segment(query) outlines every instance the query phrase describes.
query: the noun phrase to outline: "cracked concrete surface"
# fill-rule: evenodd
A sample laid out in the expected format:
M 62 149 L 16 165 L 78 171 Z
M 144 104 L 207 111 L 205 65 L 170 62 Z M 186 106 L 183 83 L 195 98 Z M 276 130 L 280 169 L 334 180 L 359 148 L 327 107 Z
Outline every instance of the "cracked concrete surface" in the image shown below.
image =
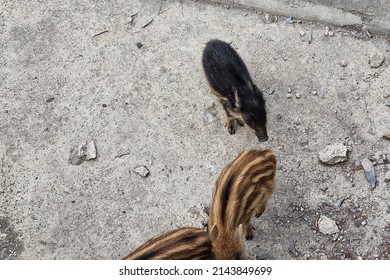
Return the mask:
M 289 24 L 281 16 L 276 23 L 265 24 L 262 14 L 190 1 L 121 1 L 115 2 L 45 1 L 36 2 L 4 1 L 2 16 L 5 20 L 1 26 L 0 87 L 0 225 L 0 239 L 1 259 L 119 259 L 155 235 L 182 225 L 200 225 L 205 215 L 193 213 L 195 205 L 209 205 L 215 181 L 220 171 L 242 150 L 253 146 L 273 149 L 278 159 L 277 186 L 264 215 L 255 221 L 254 239 L 246 242 L 246 258 L 294 259 L 390 259 L 390 187 L 383 177 L 389 169 L 390 142 L 381 138 L 390 129 L 389 109 L 383 102 L 389 101 L 390 47 L 388 37 L 370 37 L 355 30 L 330 27 L 335 36 L 324 36 L 325 26 L 308 22 Z M 270 94 L 266 94 L 269 141 L 261 144 L 246 125 L 230 137 L 224 125 L 224 111 L 209 92 L 202 72 L 201 57 L 205 43 L 214 37 L 232 43 L 244 60 L 256 84 Z M 318 162 L 318 152 L 337 141 L 349 147 L 348 161 L 330 167 Z M 68 163 L 71 148 L 89 140 L 95 141 L 98 158 L 75 166 Z M 372 191 L 357 161 L 367 157 L 376 160 L 377 187 Z M 339 235 L 322 235 L 316 227 L 317 220 L 323 214 L 338 223 Z M 369 57 L 378 51 L 386 58 L 379 68 L 370 68 Z M 144 178 L 132 170 L 143 165 L 151 172 Z M 203 116 L 214 105 L 212 122 L 205 123 Z M 152 23 L 142 28 L 151 18 Z M 286 97 L 291 87 L 291 98 Z M 308 43 L 309 33 L 313 41 Z

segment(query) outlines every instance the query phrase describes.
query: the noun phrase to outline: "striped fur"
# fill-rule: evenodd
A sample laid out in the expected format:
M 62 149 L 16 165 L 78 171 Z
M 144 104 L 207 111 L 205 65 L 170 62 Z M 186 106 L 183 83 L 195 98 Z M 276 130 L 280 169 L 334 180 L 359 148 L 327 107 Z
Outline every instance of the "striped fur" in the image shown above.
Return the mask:
M 229 165 L 224 168 L 217 180 L 213 195 L 208 226 L 210 237 L 213 244 L 213 253 L 217 259 L 233 259 L 242 258 L 243 254 L 243 236 L 245 232 L 246 239 L 252 239 L 253 235 L 253 230 L 251 219 L 254 214 L 257 218 L 264 212 L 269 198 L 273 193 L 275 186 L 274 180 L 276 168 L 276 159 L 272 152 L 268 150 L 253 149 L 247 150 L 238 155 Z
M 151 239 L 123 259 L 126 260 L 192 260 L 213 259 L 211 247 L 211 242 L 207 233 L 201 229 L 189 227 L 185 227 L 167 232 Z

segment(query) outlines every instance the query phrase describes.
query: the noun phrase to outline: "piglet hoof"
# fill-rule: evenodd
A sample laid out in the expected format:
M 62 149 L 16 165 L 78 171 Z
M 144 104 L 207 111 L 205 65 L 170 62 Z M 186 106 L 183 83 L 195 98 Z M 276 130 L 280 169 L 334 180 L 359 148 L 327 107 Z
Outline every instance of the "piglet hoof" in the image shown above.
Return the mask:
M 252 240 L 253 238 L 253 233 L 248 233 L 245 235 L 245 239 L 248 240 Z
M 230 135 L 236 134 L 235 133 L 235 128 L 232 126 L 228 126 L 228 128 L 227 128 Z
M 243 127 L 245 125 L 243 121 L 239 119 L 236 119 L 236 120 L 238 124 L 239 125 Z

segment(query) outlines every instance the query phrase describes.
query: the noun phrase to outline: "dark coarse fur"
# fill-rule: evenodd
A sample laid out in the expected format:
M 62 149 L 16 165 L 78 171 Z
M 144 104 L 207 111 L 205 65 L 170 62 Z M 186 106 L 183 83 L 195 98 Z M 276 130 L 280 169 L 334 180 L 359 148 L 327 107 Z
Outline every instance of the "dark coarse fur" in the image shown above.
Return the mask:
M 207 233 L 201 229 L 189 227 L 185 227 L 167 232 L 151 239 L 123 259 L 126 260 L 193 260 L 212 259 L 214 258 L 212 252 L 210 239 Z
M 241 258 L 243 254 L 243 235 L 245 234 L 246 239 L 252 239 L 253 235 L 253 229 L 251 221 L 254 214 L 257 218 L 264 212 L 268 200 L 274 191 L 275 185 L 274 179 L 276 168 L 276 159 L 272 152 L 268 150 L 253 149 L 244 151 L 239 155 L 227 166 L 223 170 L 217 180 L 213 195 L 210 211 L 210 217 L 208 225 L 209 232 L 213 247 L 213 252 L 216 259 L 230 259 Z
M 245 64 L 235 50 L 228 43 L 218 40 L 212 40 L 207 43 L 203 53 L 202 62 L 204 71 L 212 93 L 218 97 L 226 112 L 228 132 L 231 134 L 235 133 L 234 123 L 235 119 L 239 125 L 243 126 L 245 122 L 249 127 L 253 129 L 260 142 L 268 139 L 266 127 L 267 118 L 264 98 L 262 93 L 253 82 Z

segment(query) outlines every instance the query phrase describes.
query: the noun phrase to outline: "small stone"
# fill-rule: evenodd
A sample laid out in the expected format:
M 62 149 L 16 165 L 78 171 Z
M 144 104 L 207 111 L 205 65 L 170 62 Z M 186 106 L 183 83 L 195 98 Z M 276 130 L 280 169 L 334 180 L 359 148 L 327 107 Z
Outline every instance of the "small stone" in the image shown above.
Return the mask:
M 379 53 L 375 53 L 371 55 L 369 61 L 369 65 L 373 68 L 377 68 L 381 66 L 384 60 L 384 58 L 383 54 Z
M 340 143 L 337 143 L 329 145 L 327 147 L 320 152 L 319 153 L 319 160 L 324 163 L 332 165 L 338 163 L 343 162 L 347 160 L 347 148 L 344 144 Z
M 141 176 L 145 178 L 146 177 L 148 176 L 150 172 L 149 171 L 145 166 L 140 166 L 136 168 L 133 171 Z
M 363 260 L 363 258 L 361 256 L 357 256 L 357 260 Z
M 300 93 L 296 93 L 295 96 L 298 100 L 301 96 L 301 94 Z
M 390 170 L 389 170 L 385 173 L 384 180 L 386 182 L 390 182 Z
M 292 92 L 291 87 L 288 87 L 288 88 L 287 92 L 290 93 Z
M 368 159 L 366 158 L 362 160 L 362 163 L 361 163 L 365 172 L 365 176 L 370 185 L 372 190 L 375 189 L 377 182 L 374 166 L 372 162 Z
M 292 98 L 292 94 L 287 94 L 286 97 L 287 99 L 291 99 Z
M 329 28 L 327 25 L 325 28 L 325 31 L 324 35 L 327 36 L 328 36 L 329 32 Z
M 271 15 L 267 13 L 267 14 L 264 15 L 263 19 L 266 24 L 268 24 L 276 22 L 278 20 L 277 16 L 273 15 Z
M 299 33 L 300 37 L 306 36 L 304 35 L 306 34 L 305 31 L 300 31 Z
M 139 50 L 143 45 L 142 43 L 138 42 L 137 41 L 136 45 Z
M 303 146 L 308 145 L 309 144 L 309 140 L 306 138 L 302 138 L 301 140 L 300 138 L 299 144 Z
M 53 101 L 54 99 L 54 97 L 51 97 L 47 99 L 46 102 L 49 103 Z
M 296 240 L 292 240 L 291 242 L 290 240 L 290 245 L 288 246 L 288 250 L 291 255 L 295 257 L 299 256 L 298 255 L 298 251 L 296 249 L 296 242 L 297 242 Z
M 133 22 L 134 18 L 132 17 L 127 17 L 129 18 L 125 18 L 127 19 L 125 20 L 127 24 L 131 24 Z
M 83 162 L 88 160 L 95 159 L 97 156 L 95 143 L 93 141 L 89 141 L 84 144 L 85 145 L 76 146 L 71 149 L 71 154 L 69 159 L 68 162 L 73 165 L 79 165 Z
M 267 87 L 262 91 L 268 95 L 273 95 L 275 91 L 275 88 L 273 86 L 269 86 Z
M 390 140 L 390 131 L 388 132 L 386 132 L 382 137 L 386 140 Z
M 317 222 L 317 226 L 319 230 L 322 234 L 329 235 L 336 234 L 334 233 L 339 233 L 339 229 L 335 221 L 331 219 L 324 215 L 321 215 Z
M 217 110 L 215 108 L 215 104 L 213 103 L 212 105 L 208 107 L 202 117 L 203 121 L 205 124 L 209 124 L 215 121 L 216 120 Z
M 317 95 L 317 91 L 313 91 L 311 92 L 313 95 Z
M 202 115 L 203 121 L 206 124 L 212 123 L 215 119 L 213 115 L 209 112 L 205 112 L 203 116 Z
M 328 34 L 331 38 L 332 37 L 334 36 L 334 32 L 333 31 L 329 31 Z
M 86 152 L 86 160 L 88 160 L 95 159 L 97 156 L 95 143 L 92 141 L 91 141 L 87 143 Z
M 368 223 L 366 221 L 362 221 L 361 224 L 362 225 L 364 226 Z
M 346 67 L 348 64 L 346 60 L 342 60 L 340 63 L 340 64 L 342 67 Z
M 266 260 L 270 259 L 270 256 L 268 252 L 264 251 L 260 251 L 260 252 L 256 254 L 256 260 Z
M 288 17 L 286 20 L 288 24 L 293 24 L 295 22 L 293 18 L 294 17 Z

